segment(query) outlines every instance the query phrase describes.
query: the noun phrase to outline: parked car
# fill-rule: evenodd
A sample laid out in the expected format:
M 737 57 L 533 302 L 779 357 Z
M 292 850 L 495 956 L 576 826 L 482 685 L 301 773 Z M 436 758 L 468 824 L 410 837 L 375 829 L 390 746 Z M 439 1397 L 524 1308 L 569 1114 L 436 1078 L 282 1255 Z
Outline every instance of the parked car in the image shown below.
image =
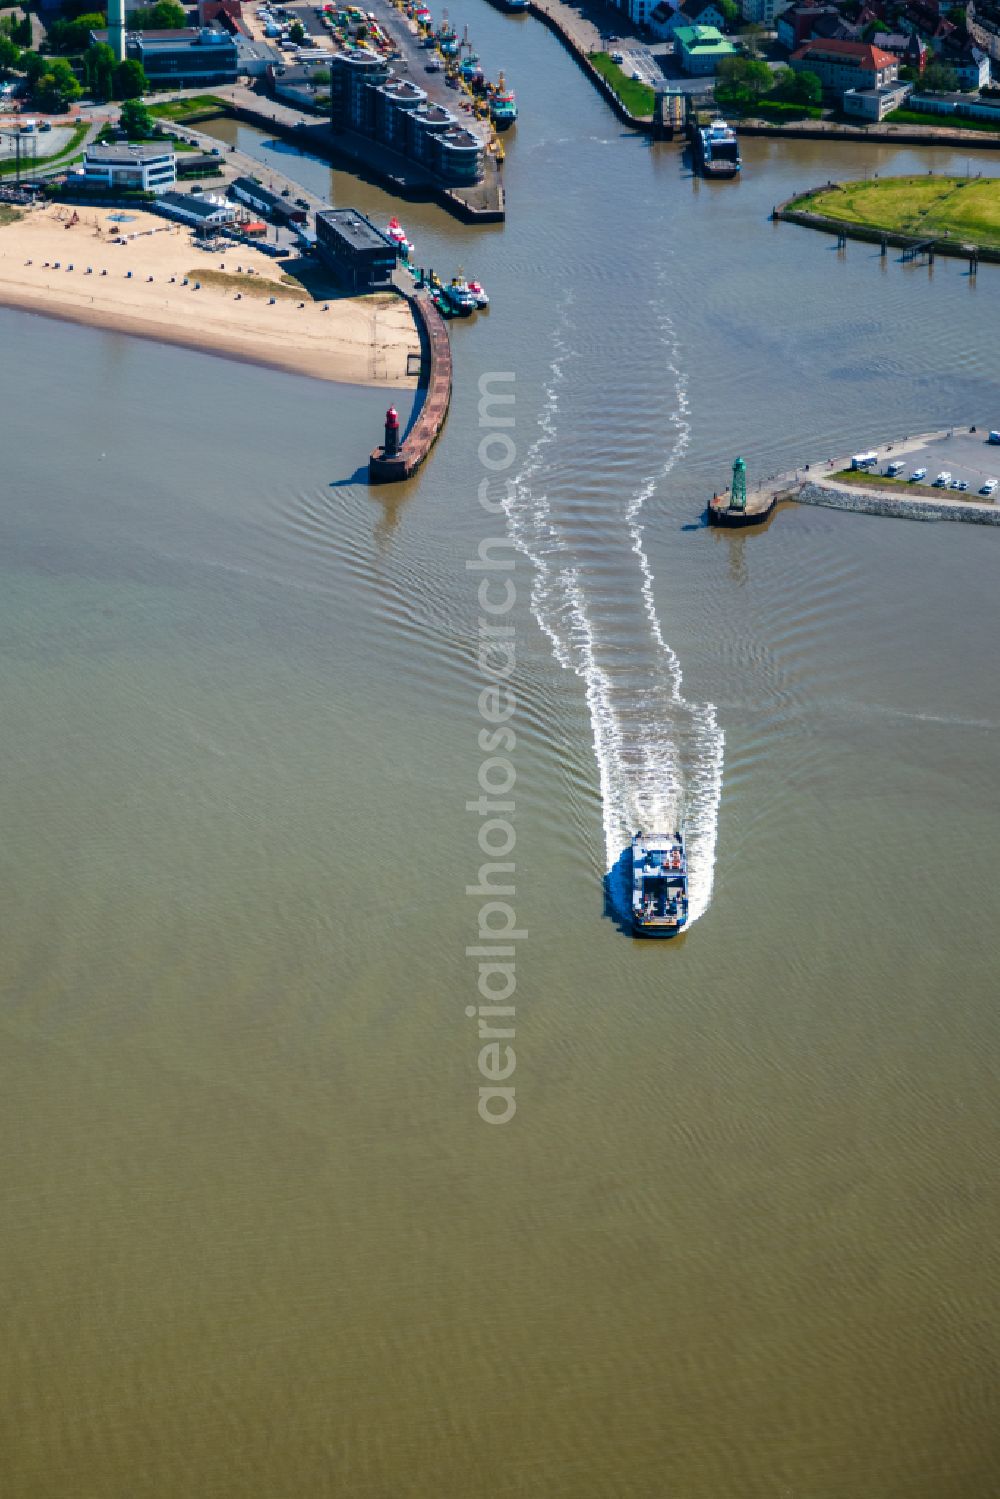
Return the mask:
M 997 481 L 994 479 L 989 479 L 979 488 L 979 494 L 992 497 L 997 488 Z
M 919 468 L 910 474 L 908 482 L 919 482 L 925 479 L 928 471 L 924 468 Z

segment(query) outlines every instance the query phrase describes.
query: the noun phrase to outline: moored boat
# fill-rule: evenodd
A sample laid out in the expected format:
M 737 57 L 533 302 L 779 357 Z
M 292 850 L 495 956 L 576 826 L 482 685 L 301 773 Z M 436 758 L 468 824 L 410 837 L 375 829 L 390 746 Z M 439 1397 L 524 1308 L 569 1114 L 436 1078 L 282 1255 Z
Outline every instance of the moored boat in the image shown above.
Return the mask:
M 472 280 L 467 283 L 469 293 L 474 299 L 478 308 L 484 308 L 489 306 L 489 297 L 482 285 L 477 280 Z
M 385 231 L 386 235 L 394 245 L 402 258 L 407 259 L 411 256 L 414 250 L 414 245 L 408 238 L 399 220 L 395 216 L 390 219 Z
M 696 161 L 705 176 L 732 177 L 741 171 L 741 159 L 737 137 L 724 119 L 718 118 L 706 126 L 697 129 L 694 134 L 693 144 Z
M 460 272 L 452 278 L 451 282 L 442 286 L 441 291 L 442 298 L 451 310 L 458 315 L 468 315 L 477 309 L 479 305 L 466 280 Z
M 506 129 L 517 120 L 518 112 L 514 91 L 507 86 L 502 73 L 490 99 L 490 115 L 493 123 L 498 130 Z
M 682 832 L 643 834 L 640 830 L 632 839 L 632 871 L 631 912 L 633 932 L 638 935 L 672 936 L 681 931 L 687 922 L 689 913 L 687 860 Z

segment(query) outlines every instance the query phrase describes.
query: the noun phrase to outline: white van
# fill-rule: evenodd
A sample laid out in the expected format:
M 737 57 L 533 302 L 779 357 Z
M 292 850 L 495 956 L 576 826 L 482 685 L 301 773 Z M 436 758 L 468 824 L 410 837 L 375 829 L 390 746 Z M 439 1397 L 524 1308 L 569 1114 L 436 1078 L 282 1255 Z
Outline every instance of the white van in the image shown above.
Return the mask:
M 886 476 L 892 478 L 897 477 L 902 471 L 905 465 L 900 460 L 889 463 L 885 471 Z
M 934 486 L 944 488 L 950 484 L 952 477 L 950 471 L 941 471 L 933 482 Z
M 864 453 L 856 454 L 852 457 L 851 464 L 851 468 L 855 470 L 867 470 L 877 466 L 878 457 L 876 451 L 872 451 Z

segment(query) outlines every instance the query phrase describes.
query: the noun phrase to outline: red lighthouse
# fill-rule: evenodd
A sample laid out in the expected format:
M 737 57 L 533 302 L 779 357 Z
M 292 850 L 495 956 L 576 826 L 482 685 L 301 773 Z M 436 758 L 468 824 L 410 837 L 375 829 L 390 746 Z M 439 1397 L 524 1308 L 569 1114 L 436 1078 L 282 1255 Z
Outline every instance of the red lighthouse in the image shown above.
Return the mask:
M 385 428 L 384 453 L 386 457 L 394 457 L 399 452 L 399 417 L 395 407 L 390 407 L 386 413 Z

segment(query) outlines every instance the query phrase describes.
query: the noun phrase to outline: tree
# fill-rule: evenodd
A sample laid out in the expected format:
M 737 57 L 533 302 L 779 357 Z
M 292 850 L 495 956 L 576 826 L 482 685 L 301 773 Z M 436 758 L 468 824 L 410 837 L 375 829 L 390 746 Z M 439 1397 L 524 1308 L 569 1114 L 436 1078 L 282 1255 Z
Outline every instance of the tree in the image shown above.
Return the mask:
M 22 54 L 19 65 L 24 72 L 30 89 L 34 89 L 38 81 L 48 70 L 50 60 L 33 51 L 27 51 Z
M 732 28 L 740 18 L 740 9 L 734 0 L 715 0 L 716 7 L 723 16 L 726 29 Z
M 0 76 L 7 76 L 17 65 L 20 58 L 20 49 L 6 33 L 0 33 Z
M 159 0 L 153 7 L 142 7 L 132 12 L 129 18 L 130 28 L 137 30 L 147 30 L 151 29 L 174 30 L 186 27 L 187 19 L 184 9 L 176 0 Z
M 96 43 L 91 45 L 83 55 L 82 62 L 85 83 L 87 90 L 94 99 L 104 103 L 112 98 L 113 77 L 116 61 L 113 49 L 105 43 Z
M 743 57 L 724 58 L 719 65 L 715 94 L 721 104 L 755 102 L 773 87 L 773 73 L 765 62 Z
M 126 100 L 121 106 L 119 123 L 130 141 L 147 139 L 154 134 L 155 124 L 149 110 L 138 96 Z
M 128 100 L 140 98 L 148 89 L 148 81 L 140 63 L 132 59 L 127 59 L 116 65 L 113 75 L 112 90 L 112 97 L 117 100 Z
M 954 69 L 939 62 L 930 62 L 925 68 L 921 80 L 922 86 L 931 92 L 955 92 L 958 87 L 958 76 Z
M 318 67 L 313 69 L 311 75 L 311 81 L 316 84 L 330 84 L 331 80 L 331 73 L 329 68 L 323 67 Z
M 63 58 L 43 59 L 47 69 L 33 86 L 33 97 L 40 110 L 51 113 L 64 112 L 83 92 L 69 63 Z
M 59 53 L 79 53 L 87 47 L 91 31 L 103 29 L 106 24 L 106 17 L 104 13 L 93 12 L 83 14 L 73 20 L 59 19 L 51 24 L 48 31 L 48 41 L 52 51 Z
M 295 45 L 300 46 L 304 43 L 306 36 L 305 30 L 302 22 L 298 20 L 294 20 L 289 29 L 289 38 Z
M 803 70 L 792 74 L 789 97 L 794 102 L 809 106 L 815 106 L 821 103 L 823 90 L 820 76 L 808 70 Z

